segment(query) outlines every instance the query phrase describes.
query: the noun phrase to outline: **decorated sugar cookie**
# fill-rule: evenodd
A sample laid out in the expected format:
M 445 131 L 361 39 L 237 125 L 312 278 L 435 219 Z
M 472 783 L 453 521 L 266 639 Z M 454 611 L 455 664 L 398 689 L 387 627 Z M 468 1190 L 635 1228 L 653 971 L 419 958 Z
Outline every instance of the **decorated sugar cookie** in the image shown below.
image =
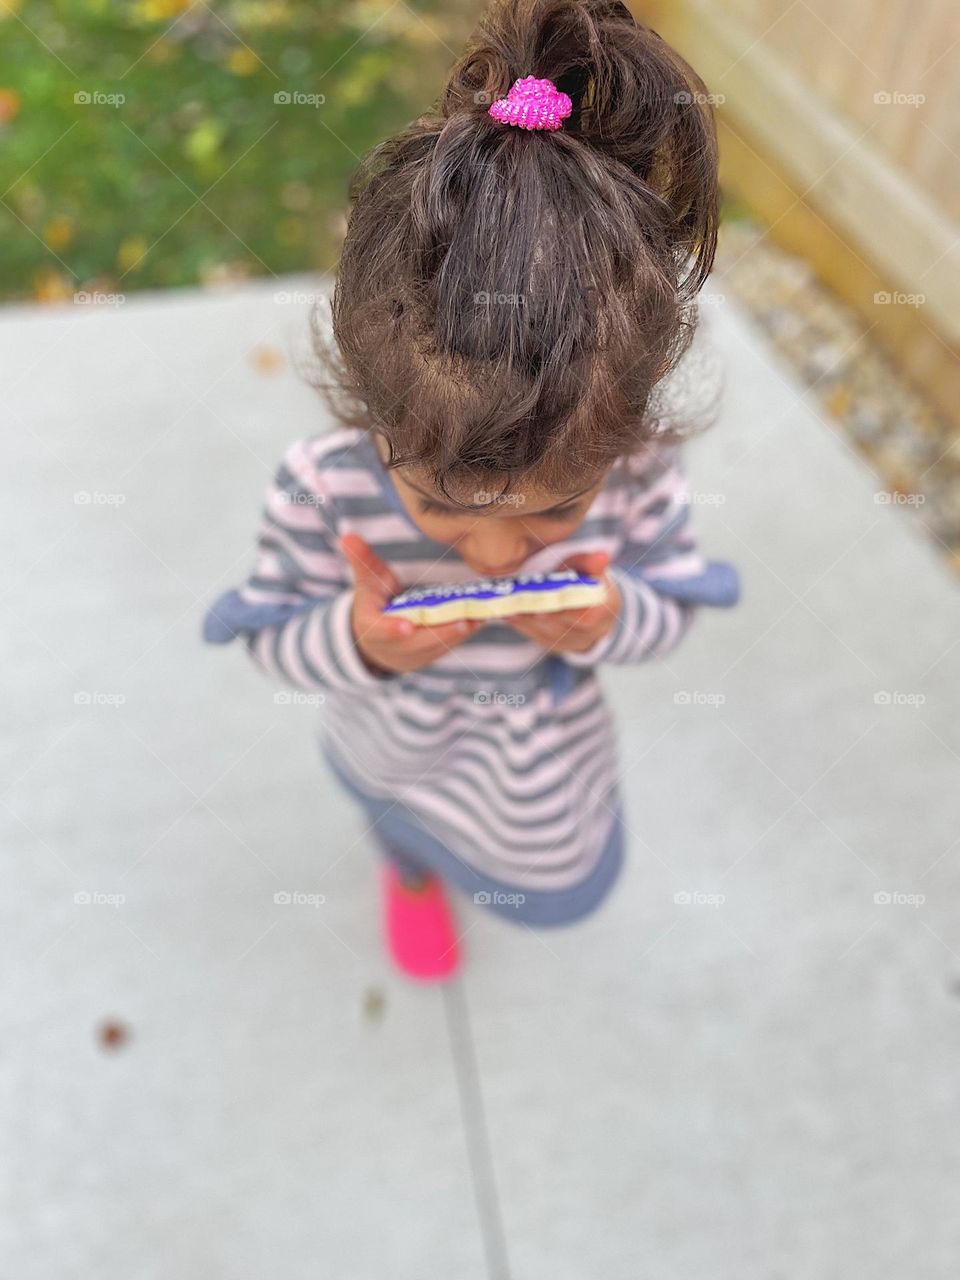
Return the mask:
M 607 595 L 605 585 L 597 578 L 569 569 L 559 571 L 480 580 L 468 583 L 418 586 L 412 587 L 395 596 L 383 610 L 386 615 L 404 618 L 421 627 L 465 619 L 494 619 L 516 614 L 536 614 L 601 604 Z

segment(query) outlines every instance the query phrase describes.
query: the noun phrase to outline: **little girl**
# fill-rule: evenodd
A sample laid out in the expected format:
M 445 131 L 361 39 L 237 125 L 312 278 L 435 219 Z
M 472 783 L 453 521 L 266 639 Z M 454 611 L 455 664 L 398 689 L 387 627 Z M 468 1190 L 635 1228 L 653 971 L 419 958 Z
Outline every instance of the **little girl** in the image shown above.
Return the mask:
M 385 936 L 395 964 L 414 978 L 440 979 L 457 969 L 461 946 L 445 890 L 450 885 L 504 918 L 540 926 L 572 922 L 597 908 L 618 875 L 624 844 L 615 733 L 595 671 L 600 663 L 632 664 L 670 652 L 687 630 L 698 605 L 730 606 L 739 598 L 736 570 L 702 559 L 691 531 L 679 432 L 655 414 L 653 392 L 688 348 L 696 322 L 696 295 L 710 270 L 716 246 L 718 196 L 715 128 L 703 83 L 682 59 L 616 0 L 504 0 L 488 11 L 445 87 L 438 108 L 368 154 L 350 187 L 353 205 L 333 299 L 333 350 L 314 332 L 334 378 L 326 389 L 340 426 L 291 445 L 268 489 L 252 575 L 211 605 L 204 639 L 222 644 L 240 635 L 257 665 L 279 681 L 323 693 L 323 754 L 364 813 L 381 854 Z M 408 586 L 553 570 L 569 566 L 603 579 L 606 600 L 587 609 L 420 627 L 381 612 L 392 596 Z

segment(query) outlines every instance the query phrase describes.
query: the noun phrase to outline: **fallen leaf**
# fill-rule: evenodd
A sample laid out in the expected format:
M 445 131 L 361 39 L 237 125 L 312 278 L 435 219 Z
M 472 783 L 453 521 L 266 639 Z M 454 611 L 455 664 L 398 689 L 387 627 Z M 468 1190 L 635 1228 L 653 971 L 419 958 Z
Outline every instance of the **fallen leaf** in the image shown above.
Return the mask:
M 281 351 L 275 347 L 262 345 L 253 349 L 250 355 L 251 364 L 260 373 L 271 375 L 281 371 L 285 365 L 285 360 Z
M 139 265 L 146 255 L 149 247 L 145 238 L 141 236 L 132 236 L 123 240 L 118 248 L 117 257 L 118 266 L 125 272 L 135 269 Z
M 383 1018 L 386 1006 L 385 995 L 381 989 L 374 987 L 368 987 L 364 993 L 363 1002 L 363 1015 L 365 1020 L 372 1023 L 380 1022 Z
M 75 292 L 73 282 L 61 273 L 54 270 L 43 270 L 35 275 L 33 279 L 33 295 L 36 300 L 42 303 L 55 303 L 71 301 Z
M 261 61 L 251 49 L 243 45 L 232 47 L 226 59 L 227 70 L 236 75 L 250 75 L 259 70 L 262 65 Z
M 218 150 L 223 137 L 223 128 L 216 120 L 208 119 L 198 124 L 187 137 L 184 143 L 184 149 L 191 160 L 198 164 L 202 164 L 212 158 Z
M 21 98 L 15 90 L 7 88 L 0 88 L 0 124 L 6 124 L 12 121 L 19 113 Z
M 98 1040 L 102 1048 L 114 1051 L 125 1045 L 129 1039 L 129 1030 L 124 1024 L 113 1020 L 109 1020 L 100 1024 L 98 1031 Z

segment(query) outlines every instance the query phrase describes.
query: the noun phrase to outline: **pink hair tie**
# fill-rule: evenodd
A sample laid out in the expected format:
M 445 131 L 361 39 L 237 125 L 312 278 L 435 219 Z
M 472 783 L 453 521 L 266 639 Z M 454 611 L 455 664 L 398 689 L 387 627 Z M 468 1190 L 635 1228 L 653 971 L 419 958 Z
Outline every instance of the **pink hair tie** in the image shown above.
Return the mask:
M 488 114 L 499 122 L 531 130 L 559 130 L 562 126 L 562 120 L 571 115 L 572 101 L 568 95 L 558 90 L 550 79 L 539 79 L 531 75 L 516 80 L 505 98 L 496 101 L 488 108 Z

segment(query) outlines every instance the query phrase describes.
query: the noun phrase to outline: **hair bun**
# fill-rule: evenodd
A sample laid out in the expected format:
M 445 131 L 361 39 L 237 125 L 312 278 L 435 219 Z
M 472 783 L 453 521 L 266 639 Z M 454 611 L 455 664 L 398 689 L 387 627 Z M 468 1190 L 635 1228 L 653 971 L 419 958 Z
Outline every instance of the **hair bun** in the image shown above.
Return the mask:
M 693 288 L 699 288 L 712 266 L 715 245 L 717 148 L 715 127 L 706 87 L 695 71 L 653 30 L 639 23 L 621 0 L 495 0 L 481 18 L 466 51 L 451 72 L 440 101 L 442 117 L 464 113 L 489 126 L 489 105 L 506 97 L 515 81 L 529 76 L 548 79 L 571 100 L 571 110 L 562 131 L 630 169 L 668 203 L 674 212 L 679 240 L 700 244 L 704 270 L 697 272 Z
M 350 185 L 354 200 L 333 300 L 333 328 L 344 364 L 339 386 L 362 391 L 363 410 L 391 444 L 391 458 L 433 469 L 439 486 L 447 474 L 530 475 L 552 492 L 570 492 L 582 477 L 635 447 L 651 431 L 650 395 L 689 347 L 699 317 L 693 299 L 713 263 L 718 213 L 717 154 L 712 114 L 699 77 L 652 31 L 638 24 L 620 0 L 494 0 L 451 74 L 436 110 L 367 155 Z M 519 79 L 548 79 L 570 99 L 570 114 L 548 138 L 500 124 L 488 111 Z

